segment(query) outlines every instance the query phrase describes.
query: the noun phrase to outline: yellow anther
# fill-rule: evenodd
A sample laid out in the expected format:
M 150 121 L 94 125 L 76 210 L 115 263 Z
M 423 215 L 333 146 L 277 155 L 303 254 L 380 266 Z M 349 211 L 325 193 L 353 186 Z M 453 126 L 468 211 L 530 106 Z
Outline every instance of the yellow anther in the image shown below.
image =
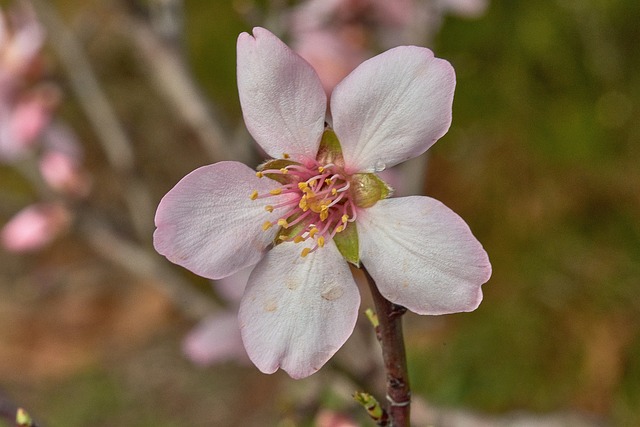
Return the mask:
M 321 220 L 324 221 L 328 218 L 328 210 L 326 210 L 326 205 L 322 207 L 325 208 L 325 209 L 321 210 L 320 215 L 319 215 Z
M 295 242 L 293 243 L 300 243 L 306 240 L 304 238 L 300 236 L 296 236 L 293 241 Z
M 305 257 L 310 253 L 311 249 L 309 248 L 304 248 L 301 253 L 301 257 Z
M 335 196 L 337 193 L 337 189 L 333 188 L 331 190 L 331 194 Z
M 266 205 L 268 206 L 265 206 L 265 210 L 269 212 L 273 212 L 274 208 L 274 207 L 270 205 Z
M 289 226 L 288 222 L 284 219 L 280 218 L 277 222 L 278 225 L 286 229 L 286 228 L 290 227 Z
M 251 193 L 250 198 L 252 200 L 256 200 L 258 197 L 258 192 L 259 191 L 255 190 Z
M 324 180 L 325 184 L 330 185 L 332 184 L 332 180 L 328 178 L 327 178 Z
M 304 190 L 308 188 L 308 184 L 305 182 L 300 182 L 298 183 L 298 187 L 300 190 Z
M 274 195 L 278 195 L 282 193 L 282 188 L 275 188 L 277 189 L 269 190 L 270 194 Z
M 300 199 L 298 207 L 301 209 L 305 212 L 309 209 L 308 204 L 307 198 L 308 197 L 304 196 Z
M 341 218 L 342 223 L 347 223 L 349 218 L 347 214 L 343 214 Z
M 258 171 L 257 173 L 256 171 L 256 175 L 258 178 L 262 178 L 264 176 L 262 172 Z
M 313 187 L 317 184 L 317 180 L 314 179 L 308 182 L 309 186 Z
M 319 238 L 318 236 L 317 243 L 319 247 L 323 247 L 325 243 L 325 238 L 322 236 L 320 236 Z
M 271 222 L 267 221 L 262 225 L 262 227 L 263 231 L 267 231 L 268 229 L 272 227 L 273 224 Z
M 336 228 L 335 232 L 338 233 L 342 232 L 344 230 L 344 226 L 341 225 L 337 227 Z
M 281 168 L 280 171 L 283 174 L 288 174 L 288 169 L 284 168 Z
M 309 231 L 309 237 L 312 238 L 313 238 L 315 234 L 319 232 L 319 229 L 315 227 L 314 227 L 310 230 Z
M 283 158 L 285 159 L 289 159 L 290 157 L 290 155 L 286 153 L 283 153 Z
M 323 166 L 319 166 L 318 168 L 318 172 L 321 173 L 322 173 L 326 170 L 325 169 Z

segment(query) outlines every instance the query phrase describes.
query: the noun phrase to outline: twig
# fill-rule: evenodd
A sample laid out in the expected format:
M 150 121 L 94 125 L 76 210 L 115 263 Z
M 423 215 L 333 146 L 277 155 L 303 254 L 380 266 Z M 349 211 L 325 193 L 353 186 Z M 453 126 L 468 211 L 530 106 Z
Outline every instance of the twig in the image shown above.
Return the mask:
M 376 333 L 381 344 L 387 380 L 387 412 L 391 421 L 391 427 L 408 427 L 410 422 L 410 391 L 406 356 L 402 328 L 402 315 L 406 312 L 406 308 L 392 303 L 384 298 L 380 293 L 373 279 L 364 266 L 362 268 L 370 288 L 379 324 L 376 329 Z
M 70 83 L 78 100 L 94 129 L 103 150 L 111 167 L 127 181 L 125 199 L 134 228 L 141 239 L 146 237 L 152 232 L 152 225 L 149 220 L 153 215 L 152 205 L 144 186 L 134 175 L 134 154 L 132 145 L 102 89 L 88 60 L 75 36 L 60 17 L 48 0 L 32 0 L 33 5 L 41 20 L 48 30 L 48 36 L 67 74 Z
M 225 133 L 212 107 L 196 83 L 188 66 L 180 52 L 175 47 L 175 43 L 169 43 L 153 30 L 152 26 L 146 20 L 132 14 L 120 20 L 123 33 L 131 38 L 136 48 L 136 52 L 146 65 L 146 69 L 159 92 L 164 96 L 174 110 L 196 133 L 203 148 L 213 161 L 228 159 L 244 161 L 248 160 L 250 155 L 249 144 L 233 144 L 232 138 Z
M 154 286 L 170 298 L 185 315 L 194 320 L 200 320 L 215 310 L 217 306 L 213 301 L 195 289 L 166 265 L 164 259 L 125 239 L 120 237 L 106 226 L 97 220 L 87 218 L 79 222 L 79 231 L 82 236 L 96 253 L 115 264 L 142 278 L 151 279 Z

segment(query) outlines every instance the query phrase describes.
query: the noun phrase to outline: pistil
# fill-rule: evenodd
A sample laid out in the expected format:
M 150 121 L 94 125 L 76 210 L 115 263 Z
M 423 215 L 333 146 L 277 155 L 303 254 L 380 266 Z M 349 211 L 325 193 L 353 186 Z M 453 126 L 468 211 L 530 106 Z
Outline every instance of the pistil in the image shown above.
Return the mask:
M 312 240 L 313 246 L 303 248 L 301 254 L 302 258 L 324 246 L 337 234 L 344 231 L 349 224 L 355 220 L 355 205 L 351 199 L 349 176 L 337 166 L 332 163 L 322 165 L 315 161 L 309 166 L 292 162 L 286 158 L 274 160 L 265 165 L 278 164 L 275 168 L 266 168 L 256 173 L 257 178 L 267 177 L 282 185 L 260 195 L 256 190 L 249 196 L 253 200 L 288 194 L 296 194 L 291 199 L 272 205 L 265 205 L 266 212 L 283 211 L 275 221 L 266 221 L 262 228 L 266 231 L 275 225 L 280 227 L 276 244 L 286 242 L 300 243 Z

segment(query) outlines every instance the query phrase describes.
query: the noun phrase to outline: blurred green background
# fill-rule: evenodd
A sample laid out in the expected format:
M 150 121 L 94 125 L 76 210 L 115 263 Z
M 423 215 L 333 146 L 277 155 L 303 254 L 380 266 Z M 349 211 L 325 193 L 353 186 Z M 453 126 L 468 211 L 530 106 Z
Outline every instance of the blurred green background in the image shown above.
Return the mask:
M 462 215 L 488 252 L 494 269 L 481 306 L 476 312 L 429 319 L 408 314 L 406 323 L 410 369 L 415 394 L 438 406 L 464 408 L 484 413 L 579 411 L 611 425 L 640 426 L 640 51 L 640 3 L 636 0 L 542 0 L 537 2 L 492 0 L 485 16 L 472 20 L 447 16 L 432 48 L 454 65 L 458 78 L 451 131 L 431 149 L 425 191 Z M 336 372 L 328 370 L 295 384 L 284 375 L 264 376 L 253 367 L 223 366 L 196 368 L 180 356 L 180 340 L 192 324 L 150 291 L 132 291 L 145 286 L 122 272 L 104 272 L 95 257 L 70 236 L 43 253 L 25 258 L 2 253 L 2 313 L 24 328 L 22 348 L 0 352 L 4 361 L 16 359 L 14 374 L 0 377 L 0 385 L 50 426 L 118 426 L 307 425 L 304 410 L 309 389 L 333 381 Z M 205 163 L 193 135 L 179 123 L 161 132 L 156 124 L 176 119 L 149 86 L 127 39 L 118 33 L 119 2 L 67 0 L 57 2 L 65 19 L 87 40 L 87 52 L 136 146 L 140 176 L 152 183 L 155 202 L 183 175 Z M 226 123 L 233 124 L 240 118 L 235 81 L 235 41 L 238 33 L 251 28 L 236 12 L 231 1 L 187 0 L 185 4 L 185 39 L 188 59 L 198 80 Z M 106 168 L 85 118 L 73 100 L 62 70 L 54 76 L 69 94 L 61 113 L 89 144 L 88 163 L 97 177 L 95 207 L 117 212 L 108 199 L 117 184 L 99 181 Z M 30 271 L 60 265 L 82 268 L 84 275 L 56 289 L 54 295 L 33 297 L 37 284 Z M 134 334 L 129 327 L 106 327 L 103 320 L 126 311 L 117 296 L 135 294 L 136 310 L 154 321 Z M 0 170 L 3 181 L 14 180 L 11 202 L 16 206 L 34 197 L 6 167 Z M 64 313 L 88 310 L 87 317 L 58 326 L 51 297 Z M 351 412 L 354 408 L 324 392 L 321 403 Z M 42 361 L 27 354 L 32 350 L 57 354 Z M 16 345 L 5 329 L 0 346 Z M 91 320 L 92 307 L 106 310 L 102 318 Z M 30 339 L 48 342 L 47 346 L 32 346 Z M 145 311 L 140 305 L 151 300 L 152 308 Z M 179 273 L 203 286 L 197 279 L 183 272 Z

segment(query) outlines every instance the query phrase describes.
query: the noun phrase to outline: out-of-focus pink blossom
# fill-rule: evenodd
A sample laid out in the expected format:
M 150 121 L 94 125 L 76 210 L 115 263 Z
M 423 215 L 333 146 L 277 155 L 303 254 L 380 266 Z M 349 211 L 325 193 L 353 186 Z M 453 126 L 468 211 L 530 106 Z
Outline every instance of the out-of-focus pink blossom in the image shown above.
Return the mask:
M 186 337 L 183 342 L 183 351 L 187 356 L 191 360 L 197 365 L 204 366 L 231 361 L 248 363 L 249 360 L 243 345 L 237 316 L 237 312 L 226 311 L 221 313 L 211 315 L 199 323 Z
M 0 8 L 0 91 L 3 92 L 16 83 L 28 69 L 35 59 L 43 44 L 45 36 L 44 30 L 37 20 L 35 13 L 27 1 L 19 2 L 19 7 L 15 8 L 8 14 L 3 13 Z
M 60 203 L 44 203 L 44 202 L 26 207 L 15 215 L 2 229 L 0 233 L 0 238 L 3 246 L 8 250 L 14 252 L 28 252 L 40 249 L 47 245 L 63 232 L 66 230 L 70 223 L 71 216 L 68 210 Z
M 86 197 L 91 189 L 91 179 L 82 166 L 83 151 L 72 131 L 60 123 L 54 123 L 45 130 L 43 137 L 43 153 L 40 159 L 39 164 L 41 174 L 49 186 L 55 190 L 76 197 Z
M 50 121 L 53 108 L 57 105 L 59 97 L 57 89 L 51 86 L 41 86 L 25 96 L 14 101 L 8 94 L 0 93 L 0 161 L 8 162 L 17 160 L 34 145 L 39 137 Z
M 290 30 L 293 49 L 312 65 L 318 73 L 325 90 L 329 94 L 335 85 L 359 64 L 364 58 L 372 56 L 375 51 L 399 45 L 428 43 L 440 26 L 444 15 L 450 13 L 472 18 L 478 17 L 486 10 L 487 0 L 309 0 L 302 3 L 291 11 L 287 24 Z
M 344 29 L 340 32 L 326 31 L 321 30 L 302 32 L 296 39 L 293 47 L 296 52 L 314 67 L 317 72 L 326 93 L 330 94 L 334 87 L 359 64 L 369 57 L 365 48 L 361 37 L 356 30 Z
M 214 285 L 219 296 L 228 303 L 228 307 L 205 318 L 186 336 L 183 342 L 183 351 L 188 358 L 198 365 L 204 366 L 233 361 L 244 364 L 249 363 L 249 359 L 243 345 L 237 314 L 238 307 L 253 267 L 251 266 L 216 282 Z
M 316 417 L 315 424 L 316 427 L 356 427 L 359 425 L 350 418 L 344 415 L 334 411 L 328 410 L 320 410 Z
M 436 3 L 440 8 L 442 12 L 455 14 L 462 17 L 473 18 L 477 18 L 484 14 L 488 6 L 488 0 L 437 0 Z
M 89 192 L 91 185 L 91 181 L 87 174 L 82 168 L 81 164 L 74 158 L 63 152 L 50 151 L 44 153 L 40 159 L 39 164 L 41 174 L 49 186 L 55 190 L 60 192 L 78 197 L 85 197 Z

